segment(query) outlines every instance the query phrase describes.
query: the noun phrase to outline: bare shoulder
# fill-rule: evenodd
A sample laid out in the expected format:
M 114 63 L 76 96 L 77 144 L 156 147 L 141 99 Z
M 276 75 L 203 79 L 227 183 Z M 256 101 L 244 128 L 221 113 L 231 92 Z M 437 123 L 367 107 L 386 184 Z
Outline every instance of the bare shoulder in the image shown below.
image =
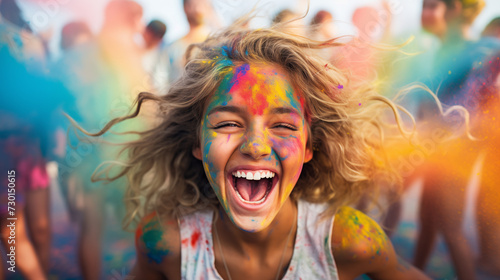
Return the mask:
M 332 246 L 335 256 L 338 260 L 343 259 L 348 260 L 354 258 L 358 260 L 363 259 L 373 259 L 373 257 L 387 257 L 389 248 L 390 242 L 386 235 L 379 225 L 369 217 L 363 213 L 350 207 L 341 207 L 335 216 L 334 224 L 332 232 Z
M 180 279 L 180 268 L 181 264 L 180 255 L 181 250 L 180 235 L 177 219 L 171 218 L 160 220 L 159 216 L 155 213 L 151 213 L 143 218 L 137 227 L 135 239 L 137 256 L 137 263 L 132 274 L 139 279 Z
M 372 219 L 363 213 L 350 207 L 343 207 L 336 213 L 332 233 L 332 249 L 339 273 L 340 279 L 352 279 L 362 274 L 367 274 L 373 279 L 429 279 L 425 275 L 397 256 L 394 250 L 391 242 L 380 226 Z

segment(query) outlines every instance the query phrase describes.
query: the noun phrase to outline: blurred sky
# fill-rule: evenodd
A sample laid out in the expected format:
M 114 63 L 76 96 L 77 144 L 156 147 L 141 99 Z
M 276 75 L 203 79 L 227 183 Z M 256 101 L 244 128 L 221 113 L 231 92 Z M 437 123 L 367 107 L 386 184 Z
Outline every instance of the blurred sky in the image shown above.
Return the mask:
M 85 20 L 96 33 L 99 29 L 103 18 L 103 11 L 108 0 L 19 0 L 24 12 L 25 17 L 31 24 L 33 29 L 38 32 L 52 30 L 53 38 L 50 43 L 51 49 L 57 56 L 60 30 L 65 23 L 74 20 Z M 251 10 L 254 5 L 258 4 L 261 17 L 251 24 L 255 27 L 266 25 L 277 12 L 284 8 L 289 8 L 298 12 L 305 13 L 308 0 L 212 0 L 213 5 L 222 22 L 228 24 L 239 16 Z M 182 7 L 182 0 L 135 0 L 143 5 L 145 23 L 154 18 L 163 20 L 168 26 L 166 41 L 171 42 L 187 33 L 188 27 Z M 368 5 L 380 8 L 381 0 L 310 0 L 310 11 L 306 18 L 307 23 L 316 12 L 322 9 L 330 11 L 335 17 L 338 35 L 354 35 L 356 32 L 351 23 L 352 14 L 357 7 Z M 420 15 L 423 0 L 387 0 L 393 12 L 393 18 L 392 31 L 395 36 L 404 36 L 414 34 L 420 29 Z M 486 0 L 487 4 L 485 8 L 474 24 L 472 33 L 476 37 L 490 20 L 500 15 L 500 0 Z

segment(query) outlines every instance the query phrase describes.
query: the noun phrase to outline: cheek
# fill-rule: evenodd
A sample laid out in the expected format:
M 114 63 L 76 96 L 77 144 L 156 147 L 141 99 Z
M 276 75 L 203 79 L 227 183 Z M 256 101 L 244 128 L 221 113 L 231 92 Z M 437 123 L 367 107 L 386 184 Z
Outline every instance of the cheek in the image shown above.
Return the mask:
M 218 171 L 217 173 L 218 169 L 212 159 L 210 148 L 212 144 L 213 143 L 209 142 L 204 146 L 203 159 L 203 165 L 207 178 L 212 185 L 214 184 L 217 178 Z
M 286 138 L 278 138 L 272 139 L 273 147 L 277 154 L 280 160 L 284 177 L 282 178 L 283 196 L 281 199 L 282 203 L 286 199 L 288 194 L 292 191 L 301 174 L 302 168 L 304 161 L 304 157 L 305 149 L 304 140 L 298 137 L 290 136 Z
M 306 128 L 305 120 L 301 120 L 302 124 L 302 128 L 297 135 L 292 135 L 285 137 L 273 136 L 275 137 L 270 137 L 274 149 L 278 155 L 281 161 L 285 161 L 290 158 L 296 162 L 300 156 L 300 164 L 303 164 L 306 145 L 307 140 L 308 136 L 308 132 Z
M 205 126 L 203 126 L 201 135 L 202 141 L 202 150 L 203 164 L 205 172 L 209 181 L 213 186 L 216 181 L 219 171 L 218 165 L 216 161 L 217 157 L 214 157 L 215 149 L 217 143 L 216 140 L 218 136 L 216 132 L 212 132 Z
M 237 144 L 242 135 L 232 134 L 225 135 L 214 132 L 205 127 L 202 129 L 203 156 L 203 163 L 205 171 L 209 180 L 212 185 L 219 185 L 225 178 L 225 167 L 235 149 L 237 148 Z
M 289 167 L 285 169 L 289 172 L 289 176 L 291 176 L 290 187 L 294 186 L 300 175 L 304 161 L 305 147 L 305 139 L 301 137 L 291 136 L 285 138 L 280 138 L 272 139 L 273 146 L 283 166 L 283 167 L 287 166 Z
M 289 136 L 287 137 L 275 137 L 271 138 L 271 140 L 273 147 L 281 161 L 285 161 L 295 159 L 299 156 L 303 155 L 303 140 L 295 136 Z

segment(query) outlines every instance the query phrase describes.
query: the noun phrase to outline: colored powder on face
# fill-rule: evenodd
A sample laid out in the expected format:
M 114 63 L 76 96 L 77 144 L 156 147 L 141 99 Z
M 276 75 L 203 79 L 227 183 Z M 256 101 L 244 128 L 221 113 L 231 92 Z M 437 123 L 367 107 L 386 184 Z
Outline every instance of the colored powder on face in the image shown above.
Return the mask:
M 294 154 L 301 146 L 301 140 L 295 136 L 294 135 L 290 135 L 288 136 L 284 136 L 277 139 L 271 139 L 273 146 L 278 147 L 279 147 L 280 152 L 279 156 L 282 161 L 286 160 L 289 156 L 290 154 Z
M 250 64 L 243 64 L 235 69 L 234 74 L 231 81 L 231 91 L 240 93 L 241 97 L 245 100 L 250 104 L 249 108 L 252 114 L 257 115 L 262 115 L 264 111 L 269 105 L 267 98 L 271 97 L 271 95 L 267 94 L 266 89 L 260 87 L 261 80 L 267 80 L 264 73 L 257 70 L 260 68 L 250 68 Z
M 235 69 L 235 73 L 233 77 L 233 82 L 241 77 L 246 75 L 246 74 L 250 69 L 250 65 L 248 64 L 243 64 Z
M 217 176 L 217 170 L 214 165 L 213 162 L 205 162 L 204 165 L 205 172 L 208 178 L 209 182 L 211 182 L 215 180 Z M 217 193 L 221 190 L 218 189 L 215 189 L 216 194 Z
M 226 106 L 231 99 L 231 97 L 224 94 L 227 93 L 231 88 L 233 83 L 234 71 L 233 67 L 228 67 L 228 68 L 224 70 L 225 74 L 224 73 L 222 79 L 221 84 L 220 84 L 212 98 L 213 98 L 211 105 L 207 108 L 207 112 L 211 110 L 214 106 L 221 105 Z M 231 60 L 227 60 L 231 62 L 231 66 L 233 66 Z
M 204 151 L 203 153 L 206 159 L 207 157 L 208 159 L 208 153 L 209 153 L 212 142 L 208 142 L 206 143 L 205 143 L 204 147 Z
M 240 66 L 239 66 L 234 69 L 234 71 L 233 75 L 226 75 L 231 77 L 229 84 L 226 87 L 224 91 L 226 93 L 227 93 L 232 89 L 239 84 L 241 79 L 246 75 L 248 70 L 250 70 L 250 65 L 248 64 L 244 64 Z
M 297 112 L 302 112 L 304 107 L 304 98 L 302 98 L 299 94 L 295 95 L 293 89 L 290 87 L 288 87 L 285 92 L 286 97 L 289 101 L 289 103 L 293 108 L 297 110 Z M 298 103 L 294 101 L 297 99 L 299 101 Z
M 298 126 L 304 126 L 305 122 L 303 116 L 305 99 L 295 93 L 287 78 L 274 68 L 251 67 L 248 63 L 236 67 L 222 77 L 221 83 L 209 102 L 206 113 L 217 107 L 230 105 L 242 107 L 246 110 L 245 114 L 259 117 L 267 114 L 268 110 L 274 108 L 291 107 L 299 114 L 291 114 L 288 118 Z M 296 157 L 301 155 L 300 149 L 303 149 L 303 143 L 307 138 L 307 132 L 305 137 L 282 133 L 275 135 L 266 130 L 259 130 L 257 134 L 253 131 L 254 127 L 250 126 L 240 134 L 229 134 L 224 142 L 234 141 L 239 138 L 244 138 L 244 144 L 249 150 L 270 149 L 264 153 L 270 155 L 261 160 L 274 160 L 276 166 L 286 158 Z M 227 204 L 225 196 L 218 185 L 220 180 L 217 176 L 224 176 L 221 170 L 217 170 L 215 158 L 212 150 L 220 147 L 220 141 L 215 145 L 210 145 L 221 135 L 215 136 L 211 132 L 215 124 L 210 124 L 210 117 L 206 115 L 203 122 L 202 132 L 204 168 L 210 183 L 223 204 Z M 287 182 L 284 188 L 287 193 L 293 189 L 294 185 L 300 174 L 302 166 L 293 168 L 292 182 Z M 229 205 L 223 205 L 227 213 Z M 256 223 L 265 221 L 255 219 Z M 234 218 L 229 214 L 230 220 Z M 281 198 L 286 201 L 286 196 Z M 241 145 L 240 149 L 245 148 Z

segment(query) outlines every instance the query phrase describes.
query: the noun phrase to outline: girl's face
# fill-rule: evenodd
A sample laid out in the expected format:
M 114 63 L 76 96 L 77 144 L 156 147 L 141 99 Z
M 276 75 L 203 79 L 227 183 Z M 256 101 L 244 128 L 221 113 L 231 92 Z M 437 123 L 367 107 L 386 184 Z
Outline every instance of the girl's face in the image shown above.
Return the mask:
M 219 87 L 209 101 L 201 124 L 201 147 L 194 149 L 193 154 L 202 161 L 209 181 L 224 209 L 234 224 L 241 229 L 250 232 L 260 231 L 269 225 L 287 200 L 299 177 L 304 163 L 312 159 L 312 151 L 306 147 L 308 136 L 307 124 L 305 120 L 304 98 L 293 89 L 285 72 L 277 67 L 266 65 L 243 64 L 232 68 L 225 76 Z

